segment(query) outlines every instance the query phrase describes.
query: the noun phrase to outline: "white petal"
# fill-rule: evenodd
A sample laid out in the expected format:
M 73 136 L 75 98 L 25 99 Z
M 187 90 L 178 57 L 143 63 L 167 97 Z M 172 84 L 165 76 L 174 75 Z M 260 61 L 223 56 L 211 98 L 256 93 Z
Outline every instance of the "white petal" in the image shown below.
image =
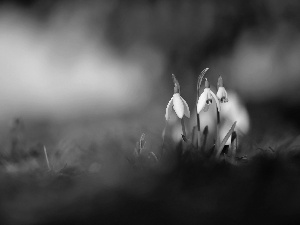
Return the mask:
M 210 104 L 212 103 L 212 97 L 210 88 L 208 88 L 207 93 L 207 102 L 205 103 Z
M 181 95 L 180 97 L 179 93 L 175 93 L 173 96 L 173 108 L 175 112 L 180 119 L 183 118 L 184 112 L 184 105 L 182 100 L 181 99 Z
M 197 107 L 197 113 L 201 113 L 200 112 L 204 107 L 206 105 L 207 95 L 207 90 L 204 90 L 202 94 L 200 96 L 198 100 Z
M 221 110 L 220 103 L 216 95 L 211 91 L 210 92 L 211 94 L 215 100 L 219 113 Z
M 171 106 L 173 101 L 173 97 L 172 97 L 167 106 L 166 111 L 165 117 L 167 121 L 169 119 L 172 107 L 171 109 Z
M 223 96 L 223 91 L 222 87 L 219 87 L 217 92 L 217 96 L 220 101 Z
M 207 112 L 209 108 L 209 105 L 207 104 L 206 103 L 203 109 L 204 112 Z
M 225 96 L 227 103 L 228 101 L 228 95 L 226 89 L 224 87 Z
M 220 102 L 221 100 L 222 104 L 223 102 L 227 102 L 228 101 L 226 89 L 223 87 L 219 87 L 217 94 L 217 96 Z
M 184 105 L 184 115 L 189 118 L 190 118 L 190 111 L 188 105 L 185 100 L 181 97 L 181 99 Z

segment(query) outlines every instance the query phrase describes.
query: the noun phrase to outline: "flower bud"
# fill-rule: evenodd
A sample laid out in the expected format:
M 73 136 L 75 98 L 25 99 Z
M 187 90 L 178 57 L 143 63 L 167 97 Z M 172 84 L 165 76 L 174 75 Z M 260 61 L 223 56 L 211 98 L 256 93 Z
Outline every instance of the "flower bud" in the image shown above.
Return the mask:
M 174 88 L 174 94 L 179 93 L 179 89 L 177 85 L 175 85 Z
M 205 80 L 206 78 L 205 83 L 205 88 L 210 88 L 210 84 L 207 79 L 206 77 Z
M 224 87 L 223 82 L 223 80 L 221 76 L 219 76 L 217 85 L 219 89 L 219 87 Z

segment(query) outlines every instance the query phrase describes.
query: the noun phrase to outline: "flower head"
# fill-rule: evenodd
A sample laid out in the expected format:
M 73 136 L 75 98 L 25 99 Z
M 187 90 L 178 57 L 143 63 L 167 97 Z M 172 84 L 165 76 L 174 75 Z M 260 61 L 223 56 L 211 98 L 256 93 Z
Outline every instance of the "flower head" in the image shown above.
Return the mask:
M 166 114 L 165 116 L 167 121 L 169 119 L 172 108 L 172 106 L 177 116 L 181 119 L 182 119 L 184 115 L 189 118 L 190 117 L 190 113 L 189 108 L 186 102 L 180 95 L 180 87 L 175 75 L 172 74 L 173 79 L 174 83 L 174 92 L 173 96 L 169 102 L 166 108 Z
M 205 113 L 208 110 L 209 106 L 212 102 L 212 99 L 213 97 L 217 105 L 218 110 L 220 111 L 220 106 L 219 101 L 217 97 L 210 89 L 210 85 L 207 79 L 206 79 L 205 83 L 205 87 L 203 92 L 200 96 L 198 100 L 197 107 L 197 113 L 199 113 L 203 110 Z
M 219 76 L 218 81 L 218 87 L 217 96 L 219 100 L 221 103 L 225 103 L 228 102 L 228 97 L 227 92 L 224 87 L 223 82 L 223 80 L 221 76 Z

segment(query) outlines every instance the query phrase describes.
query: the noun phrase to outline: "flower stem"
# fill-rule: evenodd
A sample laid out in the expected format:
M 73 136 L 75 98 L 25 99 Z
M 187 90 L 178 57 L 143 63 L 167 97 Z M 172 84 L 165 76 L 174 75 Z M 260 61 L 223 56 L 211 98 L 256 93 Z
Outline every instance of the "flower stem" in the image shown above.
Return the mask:
M 198 150 L 200 150 L 201 146 L 201 140 L 200 123 L 200 116 L 197 111 L 197 104 L 199 99 L 200 93 L 200 89 L 202 81 L 203 78 L 205 74 L 209 68 L 205 68 L 198 77 L 197 86 L 197 96 L 196 107 L 197 123 L 198 133 L 197 131 L 198 146 Z
M 220 113 L 218 109 L 218 107 L 216 107 L 217 115 L 217 120 L 216 135 L 216 140 L 215 149 L 216 149 L 218 150 L 220 146 Z
M 198 134 L 196 130 L 197 130 L 197 126 L 193 126 L 192 133 L 192 141 L 193 147 L 197 148 L 197 138 Z
M 200 123 L 200 116 L 196 111 L 197 119 L 197 125 L 198 133 L 197 131 L 198 146 L 198 150 L 200 150 L 201 146 L 201 138 Z
M 166 120 L 165 126 L 162 133 L 162 138 L 163 140 L 161 150 L 162 148 L 161 157 L 163 157 L 164 153 L 165 138 L 166 131 L 168 123 L 168 120 Z
M 182 117 L 181 121 L 182 129 L 182 133 L 186 138 L 186 133 L 184 120 Z

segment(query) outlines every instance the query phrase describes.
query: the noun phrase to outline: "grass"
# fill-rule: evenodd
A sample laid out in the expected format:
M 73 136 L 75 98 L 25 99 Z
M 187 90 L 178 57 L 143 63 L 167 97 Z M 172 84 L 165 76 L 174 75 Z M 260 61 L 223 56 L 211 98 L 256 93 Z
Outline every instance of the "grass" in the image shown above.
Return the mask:
M 0 195 L 1 201 L 0 210 L 1 224 L 162 224 L 271 224 L 287 224 L 300 222 L 300 216 L 298 215 L 300 191 L 300 149 L 292 144 L 294 140 L 286 141 L 276 148 L 253 149 L 256 153 L 251 157 L 246 158 L 241 154 L 244 149 L 237 149 L 237 156 L 234 164 L 227 160 L 226 155 L 219 160 L 209 154 L 202 154 L 197 148 L 182 141 L 174 146 L 169 138 L 165 139 L 164 151 L 162 155 L 152 152 L 147 142 L 147 135 L 143 134 L 135 147 L 125 153 L 118 140 L 111 137 L 106 140 L 109 147 L 107 155 L 100 157 L 98 161 L 102 161 L 100 170 L 93 171 L 70 165 L 48 171 L 47 162 L 45 157 L 38 158 L 42 166 L 20 171 L 22 168 L 21 164 L 31 163 L 35 156 L 29 154 L 21 160 L 13 160 L 8 156 L 1 156 L 0 185 Z M 90 145 L 85 151 L 86 156 L 82 158 L 92 163 L 94 158 L 101 155 L 101 149 L 94 145 Z M 21 167 L 16 172 L 7 172 L 7 164 Z M 48 152 L 50 164 L 53 159 Z

